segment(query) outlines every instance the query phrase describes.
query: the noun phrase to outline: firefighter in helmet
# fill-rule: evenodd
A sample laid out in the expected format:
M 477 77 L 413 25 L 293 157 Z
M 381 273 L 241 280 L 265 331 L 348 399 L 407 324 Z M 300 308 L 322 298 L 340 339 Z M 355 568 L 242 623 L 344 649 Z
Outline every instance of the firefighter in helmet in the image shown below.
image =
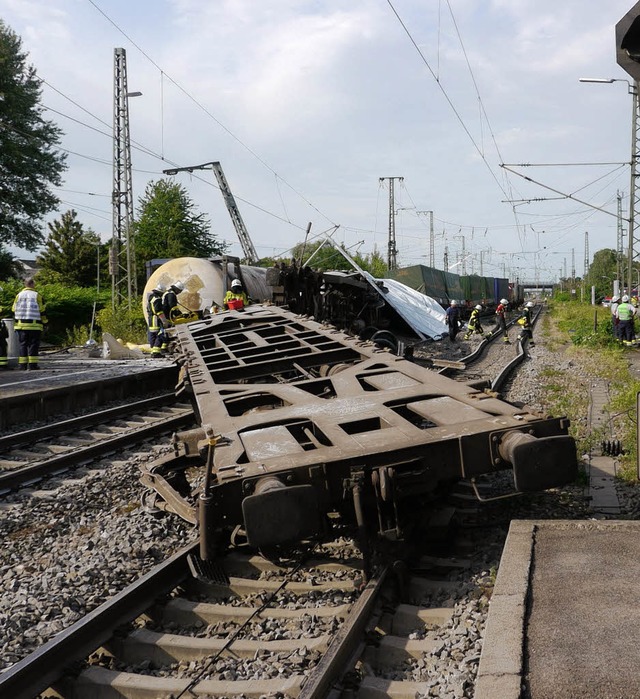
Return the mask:
M 169 323 L 163 309 L 163 296 L 166 292 L 166 288 L 164 284 L 158 283 L 149 294 L 147 300 L 148 334 L 148 341 L 152 357 L 161 357 L 163 351 L 167 346 L 167 340 L 165 328 Z
M 467 330 L 464 336 L 463 340 L 469 340 L 473 334 L 478 334 L 482 337 L 484 337 L 484 331 L 481 325 L 479 314 L 483 307 L 479 304 L 474 307 L 474 308 L 469 319 L 468 324 Z
M 229 301 L 241 301 L 241 308 L 250 304 L 250 300 L 247 294 L 244 290 L 243 285 L 240 279 L 236 278 L 232 280 L 229 291 L 227 291 L 223 300 L 223 305 L 227 310 L 229 307 Z M 236 304 L 236 310 L 238 307 Z
M 178 301 L 178 296 L 184 289 L 184 285 L 180 280 L 172 283 L 162 296 L 162 302 L 164 314 L 167 318 L 170 324 L 175 324 L 180 318 L 181 320 L 183 314 Z
M 522 331 L 520 339 L 528 338 L 530 347 L 536 346 L 533 340 L 532 329 L 531 309 L 534 307 L 534 302 L 528 301 L 523 309 L 521 317 L 518 322 L 522 327 Z
M 509 301 L 505 298 L 502 298 L 496 309 L 497 332 L 502 332 L 503 336 L 503 342 L 506 344 L 510 344 L 506 322 L 506 313 Z

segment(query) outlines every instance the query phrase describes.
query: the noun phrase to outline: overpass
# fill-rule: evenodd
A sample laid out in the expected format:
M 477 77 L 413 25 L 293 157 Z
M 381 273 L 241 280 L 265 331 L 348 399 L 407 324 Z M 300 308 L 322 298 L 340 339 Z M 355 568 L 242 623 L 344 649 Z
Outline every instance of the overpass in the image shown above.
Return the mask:
M 544 294 L 546 293 L 551 294 L 553 290 L 558 284 L 558 282 L 548 281 L 523 281 L 519 283 L 524 295 L 528 292 L 534 294 Z
M 523 288 L 528 289 L 548 289 L 552 288 L 557 285 L 559 285 L 557 281 L 522 281 L 518 282 Z

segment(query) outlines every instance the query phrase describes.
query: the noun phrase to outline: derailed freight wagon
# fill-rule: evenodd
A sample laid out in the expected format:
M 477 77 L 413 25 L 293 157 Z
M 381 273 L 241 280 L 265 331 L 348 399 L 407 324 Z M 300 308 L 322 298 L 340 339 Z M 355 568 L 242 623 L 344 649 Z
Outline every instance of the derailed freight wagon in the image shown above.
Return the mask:
M 143 475 L 143 482 L 155 490 L 159 507 L 178 513 L 200 527 L 203 559 L 235 540 L 264 550 L 330 534 L 337 527 L 355 527 L 369 537 L 402 538 L 409 514 L 435 500 L 441 485 L 505 469 L 513 473 L 514 491 L 527 492 L 558 486 L 575 479 L 577 465 L 574 439 L 568 435 L 568 419 L 544 417 L 436 373 L 336 329 L 274 306 L 252 305 L 241 311 L 229 311 L 176 329 L 183 388 L 190 394 L 200 427 L 175 435 L 176 458 L 155 465 Z
M 471 310 L 477 303 L 489 308 L 496 307 L 502 298 L 506 298 L 512 307 L 516 307 L 522 303 L 523 299 L 521 286 L 516 283 L 510 283 L 507 278 L 487 277 L 476 275 L 459 275 L 421 265 L 417 265 L 395 270 L 388 273 L 391 277 L 416 290 L 436 300 L 444 307 L 449 306 L 450 302 L 455 299 L 463 308 L 467 307 Z

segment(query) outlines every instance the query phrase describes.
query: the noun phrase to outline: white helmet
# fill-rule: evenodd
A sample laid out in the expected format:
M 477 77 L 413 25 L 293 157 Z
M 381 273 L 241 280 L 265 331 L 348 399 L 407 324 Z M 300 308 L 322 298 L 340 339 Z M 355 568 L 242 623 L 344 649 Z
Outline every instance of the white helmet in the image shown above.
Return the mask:
M 184 289 L 184 285 L 181 281 L 177 281 L 173 283 L 172 282 L 171 288 L 178 293 L 182 292 Z
M 166 290 L 166 285 L 160 282 L 154 286 L 153 291 L 159 293 L 164 293 Z
M 475 310 L 482 310 L 482 306 L 478 304 L 478 305 L 475 306 Z
M 231 289 L 237 288 L 241 288 L 242 287 L 242 283 L 239 279 L 235 278 L 231 283 Z
M 527 308 L 531 308 L 534 307 L 534 303 L 530 301 L 528 302 L 527 302 L 526 306 Z
M 629 300 L 629 296 L 627 295 L 623 295 L 621 300 L 622 300 L 623 303 L 627 303 Z
M 611 299 L 611 303 L 614 303 L 619 302 L 620 299 L 619 298 L 617 295 L 614 295 Z
M 500 301 L 501 304 L 508 304 L 508 300 L 506 298 L 502 298 Z
M 450 305 L 453 306 L 457 306 L 457 302 L 454 298 L 452 301 L 451 299 Z

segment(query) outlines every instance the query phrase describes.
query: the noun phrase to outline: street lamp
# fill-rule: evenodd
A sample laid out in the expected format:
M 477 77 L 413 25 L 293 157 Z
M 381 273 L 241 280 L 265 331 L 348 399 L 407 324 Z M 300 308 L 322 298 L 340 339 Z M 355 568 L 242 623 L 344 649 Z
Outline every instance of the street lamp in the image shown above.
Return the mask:
M 631 144 L 630 177 L 629 209 L 628 254 L 628 275 L 627 282 L 629 291 L 633 284 L 632 269 L 634 257 L 634 250 L 636 222 L 635 210 L 636 206 L 636 190 L 638 186 L 637 178 L 638 162 L 638 132 L 640 128 L 640 117 L 638 113 L 638 100 L 639 84 L 636 79 L 632 83 L 625 78 L 580 78 L 579 82 L 609 84 L 616 82 L 625 82 L 628 87 L 628 93 L 632 95 L 632 121 Z

